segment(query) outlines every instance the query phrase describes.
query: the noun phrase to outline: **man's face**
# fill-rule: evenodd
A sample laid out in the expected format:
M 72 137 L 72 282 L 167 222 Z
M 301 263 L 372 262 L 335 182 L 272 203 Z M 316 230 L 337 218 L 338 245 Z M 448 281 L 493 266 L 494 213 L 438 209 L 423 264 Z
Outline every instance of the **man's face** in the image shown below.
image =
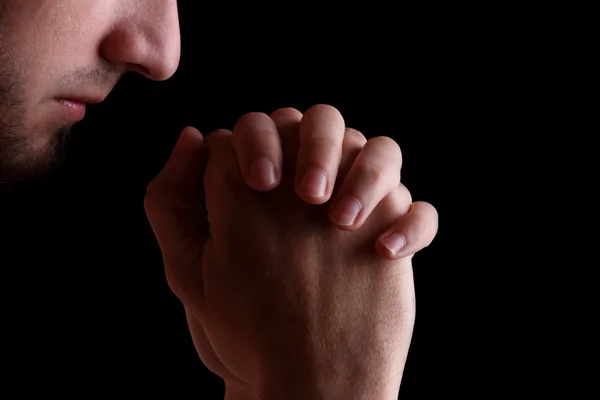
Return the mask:
M 107 96 L 122 75 L 128 71 L 136 71 L 154 80 L 165 80 L 174 74 L 179 63 L 180 51 L 179 25 L 176 0 L 0 0 L 0 185 L 30 180 L 41 175 L 53 165 L 61 153 L 71 126 L 83 118 L 86 103 L 100 102 Z

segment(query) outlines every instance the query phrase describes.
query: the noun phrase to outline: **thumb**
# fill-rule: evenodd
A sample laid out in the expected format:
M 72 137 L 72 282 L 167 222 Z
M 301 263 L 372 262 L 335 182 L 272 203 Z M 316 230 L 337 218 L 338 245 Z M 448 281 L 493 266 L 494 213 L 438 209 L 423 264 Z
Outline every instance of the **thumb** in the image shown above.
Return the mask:
M 201 287 L 201 261 L 205 242 L 209 235 L 208 223 L 201 207 L 203 192 L 203 177 L 207 156 L 203 137 L 199 131 L 194 128 L 188 127 L 183 130 L 164 168 L 149 185 L 144 201 L 145 210 L 149 221 L 163 255 L 167 279 L 171 288 L 180 299 L 182 295 L 191 291 L 181 285 L 193 284 L 196 288 Z

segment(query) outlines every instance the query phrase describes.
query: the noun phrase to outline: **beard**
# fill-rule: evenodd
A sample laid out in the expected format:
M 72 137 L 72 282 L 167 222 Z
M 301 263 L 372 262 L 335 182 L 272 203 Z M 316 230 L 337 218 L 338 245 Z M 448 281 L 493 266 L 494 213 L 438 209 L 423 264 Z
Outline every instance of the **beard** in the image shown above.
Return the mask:
M 71 128 L 70 126 L 58 127 L 51 131 L 48 136 L 44 138 L 43 144 L 39 143 L 39 132 L 27 124 L 24 117 L 26 109 L 25 104 L 12 95 L 15 91 L 8 91 L 6 85 L 9 81 L 5 79 L 0 61 L 0 193 L 8 191 L 19 191 L 24 188 L 42 183 L 50 178 L 64 159 Z M 13 88 L 19 83 L 13 82 Z
M 19 73 L 19 69 L 12 65 L 9 51 L 3 43 L 2 33 L 0 30 L 0 193 L 8 191 L 18 191 L 25 187 L 34 186 L 49 179 L 65 157 L 66 147 L 70 133 L 70 127 L 56 127 L 43 138 L 43 143 L 40 142 L 39 127 L 32 126 L 26 122 L 27 108 L 23 89 L 26 79 Z
M 65 158 L 67 145 L 70 134 L 70 127 L 60 128 L 53 132 L 51 138 L 42 149 L 36 149 L 27 142 L 25 133 L 16 126 L 11 126 L 9 131 L 0 123 L 0 193 L 11 192 L 20 192 L 40 185 L 50 180 L 57 171 Z

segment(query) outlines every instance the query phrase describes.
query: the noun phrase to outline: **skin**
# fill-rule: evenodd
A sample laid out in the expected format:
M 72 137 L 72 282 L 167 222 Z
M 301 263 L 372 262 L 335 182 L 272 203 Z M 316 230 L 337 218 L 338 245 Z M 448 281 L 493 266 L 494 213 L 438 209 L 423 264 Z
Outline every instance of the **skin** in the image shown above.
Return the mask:
M 0 13 L 0 181 L 13 183 L 27 181 L 41 176 L 60 160 L 69 131 L 75 122 L 65 116 L 55 98 L 66 97 L 86 97 L 102 100 L 107 96 L 123 74 L 129 71 L 138 72 L 154 80 L 165 80 L 175 73 L 180 59 L 180 35 L 176 1 L 70 0 L 2 0 Z
M 419 227 L 421 237 L 432 237 L 437 229 L 437 219 L 422 218 L 429 206 L 412 204 L 408 191 L 400 185 L 380 202 L 361 228 L 352 231 L 337 229 L 328 222 L 328 204 L 315 206 L 302 201 L 295 192 L 295 176 L 303 126 L 312 126 L 334 109 L 317 105 L 303 114 L 293 109 L 279 109 L 269 116 L 280 135 L 283 150 L 283 176 L 277 189 L 264 193 L 249 189 L 237 164 L 234 148 L 236 131 L 220 130 L 203 139 L 197 130 L 187 129 L 181 136 L 167 165 L 151 184 L 145 202 L 146 211 L 162 251 L 168 284 L 183 303 L 196 349 L 207 367 L 225 380 L 226 399 L 246 400 L 257 399 L 396 399 L 410 342 L 415 313 L 415 304 L 411 256 L 387 262 L 378 256 L 370 243 L 393 223 Z M 344 134 L 337 189 L 344 185 L 364 152 L 367 156 L 371 150 L 360 142 L 360 133 L 349 130 Z M 204 186 L 206 193 L 206 215 L 198 206 Z
M 158 81 L 170 78 L 177 70 L 181 50 L 177 4 L 176 0 L 22 0 L 0 0 L 0 191 L 43 177 L 61 159 L 73 122 L 65 114 L 56 99 L 61 97 L 92 98 L 98 101 L 106 97 L 124 73 L 132 71 Z M 340 113 L 330 106 L 318 106 L 308 112 L 312 123 L 303 125 L 298 152 L 298 166 L 295 178 L 295 188 L 297 195 L 309 204 L 330 203 L 330 219 L 343 230 L 354 230 L 360 228 L 376 205 L 394 190 L 405 190 L 399 181 L 399 171 L 402 160 L 400 148 L 392 139 L 377 137 L 367 141 L 363 135 L 355 131 L 353 140 L 365 147 L 336 196 L 332 196 L 338 173 L 346 128 Z M 269 191 L 279 186 L 282 170 L 282 152 L 278 131 L 268 115 L 260 113 L 249 113 L 241 118 L 234 128 L 234 143 L 238 157 L 239 166 L 248 185 L 256 190 Z M 415 202 L 411 210 L 416 216 L 414 226 L 401 221 L 382 234 L 376 245 L 381 257 L 395 259 L 410 255 L 428 245 L 434 237 L 420 235 L 419 218 L 429 221 L 437 218 L 436 210 L 427 203 Z M 359 213 L 354 220 L 348 212 L 353 209 Z
M 96 102 L 103 100 L 126 72 L 136 72 L 156 81 L 168 79 L 176 72 L 181 57 L 177 0 L 0 0 L 0 191 L 42 178 L 60 161 L 71 128 L 76 122 L 59 99 Z M 293 129 L 298 145 L 285 156 L 294 158 L 293 192 L 303 205 L 321 205 L 327 209 L 326 215 L 339 231 L 358 232 L 381 203 L 390 203 L 402 211 L 378 217 L 378 235 L 366 235 L 380 259 L 394 260 L 407 259 L 431 243 L 437 231 L 437 213 L 434 207 L 425 202 L 413 202 L 409 192 L 400 182 L 401 154 L 399 146 L 390 138 L 376 137 L 368 140 L 359 132 L 345 126 L 344 119 L 338 110 L 328 105 L 317 105 L 302 113 L 293 109 L 279 109 L 272 114 L 252 113 L 243 116 L 228 134 L 243 182 L 252 193 L 276 191 L 284 179 L 284 138 Z M 203 136 L 193 128 L 186 128 L 161 174 L 150 184 L 146 201 L 146 210 L 168 265 L 166 272 L 186 268 L 188 262 L 172 260 L 173 251 L 194 237 L 188 232 L 206 228 L 185 208 L 190 204 L 197 213 L 198 192 L 203 177 L 190 172 L 201 171 Z M 203 331 L 192 327 L 209 320 L 196 318 L 189 326 L 196 343 L 202 342 Z M 277 229 L 263 221 L 266 233 L 277 236 Z M 199 308 L 199 304 L 184 300 L 186 309 Z M 209 353 L 198 351 L 205 362 L 211 365 Z M 279 360 L 268 360 L 270 365 L 281 367 Z M 335 280 L 328 280 L 327 285 L 336 285 Z M 269 380 L 261 375 L 261 385 Z M 277 304 L 276 298 L 264 304 Z M 353 216 L 348 213 L 351 209 L 358 212 Z M 313 268 L 320 264 L 312 259 Z M 276 322 L 271 329 L 279 329 Z

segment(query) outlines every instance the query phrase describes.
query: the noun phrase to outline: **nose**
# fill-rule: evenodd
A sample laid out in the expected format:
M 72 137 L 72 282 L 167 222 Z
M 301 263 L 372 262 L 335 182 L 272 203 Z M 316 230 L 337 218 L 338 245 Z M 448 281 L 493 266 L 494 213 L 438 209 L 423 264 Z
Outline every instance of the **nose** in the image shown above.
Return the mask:
M 153 80 L 161 81 L 170 78 L 176 71 L 179 63 L 181 49 L 179 23 L 176 0 L 146 0 L 143 7 L 139 6 L 135 9 L 125 10 L 102 41 L 100 49 L 101 55 L 105 60 L 118 67 L 126 70 L 138 72 Z

